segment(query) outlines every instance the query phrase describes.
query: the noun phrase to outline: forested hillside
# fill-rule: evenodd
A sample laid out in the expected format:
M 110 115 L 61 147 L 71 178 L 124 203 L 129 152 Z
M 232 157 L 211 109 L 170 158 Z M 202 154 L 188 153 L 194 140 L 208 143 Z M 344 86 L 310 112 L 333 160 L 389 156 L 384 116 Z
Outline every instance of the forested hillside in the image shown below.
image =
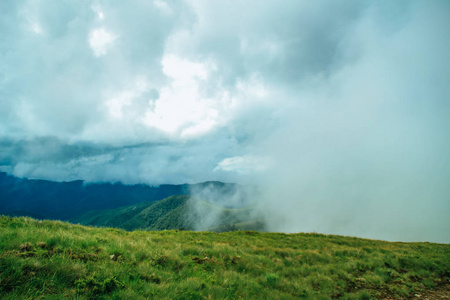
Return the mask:
M 85 225 L 89 225 L 120 228 L 128 230 L 165 230 L 169 229 L 190 230 L 194 230 L 198 229 L 216 231 L 245 230 L 264 230 L 265 228 L 263 219 L 255 214 L 251 208 L 228 208 L 220 207 L 216 205 L 188 195 L 178 195 L 154 202 L 147 202 L 111 210 L 104 210 L 92 211 L 70 221 L 74 223 L 79 223 Z M 199 224 L 204 218 L 215 218 L 201 228 L 203 224 Z M 207 214 L 202 216 L 200 212 Z

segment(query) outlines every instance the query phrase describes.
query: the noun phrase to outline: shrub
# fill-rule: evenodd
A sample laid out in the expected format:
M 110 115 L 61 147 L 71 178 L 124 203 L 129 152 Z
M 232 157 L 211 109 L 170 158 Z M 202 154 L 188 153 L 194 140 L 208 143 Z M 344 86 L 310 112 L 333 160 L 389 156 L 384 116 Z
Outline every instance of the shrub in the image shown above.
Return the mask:
M 117 277 L 109 277 L 102 280 L 93 276 L 88 277 L 79 279 L 75 281 L 75 285 L 78 291 L 82 293 L 93 294 L 91 295 L 107 294 L 113 291 L 118 288 L 123 288 L 126 286 L 115 278 Z
M 273 273 L 270 273 L 265 276 L 266 282 L 268 286 L 273 287 L 277 286 L 279 280 L 279 276 L 277 274 Z

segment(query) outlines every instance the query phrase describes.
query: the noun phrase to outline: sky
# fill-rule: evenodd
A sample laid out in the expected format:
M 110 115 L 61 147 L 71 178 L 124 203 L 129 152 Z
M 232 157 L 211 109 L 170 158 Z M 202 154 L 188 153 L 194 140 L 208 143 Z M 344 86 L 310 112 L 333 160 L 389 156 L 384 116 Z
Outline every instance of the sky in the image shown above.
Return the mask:
M 6 0 L 0 3 L 0 170 L 21 177 L 66 181 L 80 179 L 90 182 L 119 181 L 128 184 L 192 183 L 214 180 L 261 186 L 265 192 L 258 202 L 273 220 L 270 229 L 287 232 L 312 231 L 353 235 L 392 240 L 422 240 L 450 242 L 450 36 L 450 2 L 445 0 L 399 1 L 260 1 L 205 1 L 200 0 L 178 1 Z

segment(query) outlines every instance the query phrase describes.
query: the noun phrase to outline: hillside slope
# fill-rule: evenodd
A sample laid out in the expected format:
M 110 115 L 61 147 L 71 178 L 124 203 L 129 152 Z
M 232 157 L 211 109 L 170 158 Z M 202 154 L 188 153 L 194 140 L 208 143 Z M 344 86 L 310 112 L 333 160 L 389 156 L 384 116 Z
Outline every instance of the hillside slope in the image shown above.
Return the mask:
M 84 225 L 121 228 L 127 230 L 166 230 L 175 229 L 190 230 L 199 229 L 217 231 L 217 232 L 241 229 L 264 230 L 264 223 L 252 214 L 251 208 L 224 208 L 192 197 L 188 195 L 179 195 L 169 197 L 165 199 L 154 202 L 147 202 L 111 210 L 102 210 L 92 211 L 70 220 L 73 223 L 78 223 Z M 197 224 L 198 220 L 205 219 L 205 214 L 215 219 L 209 224 Z
M 113 209 L 145 202 L 151 202 L 163 199 L 173 195 L 190 194 L 192 190 L 196 191 L 207 190 L 226 196 L 235 194 L 237 191 L 249 189 L 249 193 L 253 193 L 251 189 L 236 184 L 217 182 L 207 182 L 195 184 L 189 184 L 173 185 L 167 184 L 156 186 L 151 186 L 143 184 L 129 185 L 118 183 L 86 183 L 81 180 L 66 182 L 60 182 L 22 178 L 15 177 L 0 171 L 0 214 L 15 216 L 29 216 L 42 219 L 68 220 L 90 211 L 95 210 Z
M 86 227 L 57 221 L 39 221 L 29 218 L 0 217 L 0 299 L 70 298 L 85 299 L 224 299 L 328 299 L 332 298 L 351 299 L 379 299 L 426 298 L 432 295 L 449 296 L 450 245 L 423 243 L 394 243 L 348 237 L 312 234 L 259 233 L 252 231 L 242 231 L 222 233 L 179 231 L 131 232 L 115 229 Z

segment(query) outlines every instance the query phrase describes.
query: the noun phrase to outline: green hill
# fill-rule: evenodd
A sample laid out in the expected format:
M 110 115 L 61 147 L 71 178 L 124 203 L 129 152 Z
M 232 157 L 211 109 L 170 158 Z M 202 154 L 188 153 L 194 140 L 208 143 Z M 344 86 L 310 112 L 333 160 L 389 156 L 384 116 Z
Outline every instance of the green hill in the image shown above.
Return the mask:
M 29 218 L 0 217 L 0 299 L 9 299 L 223 299 L 328 299 L 332 298 L 351 299 L 387 299 L 449 297 L 450 245 L 426 243 L 396 243 L 330 235 L 310 234 L 261 233 L 253 231 L 239 231 L 222 233 L 181 231 L 127 231 L 116 229 L 87 227 L 56 221 L 40 221 Z
M 260 220 L 252 214 L 251 208 L 224 208 L 198 199 L 192 198 L 188 195 L 178 195 L 169 197 L 159 201 L 141 203 L 116 209 L 91 211 L 76 218 L 71 220 L 72 223 L 78 223 L 84 225 L 121 228 L 127 230 L 159 230 L 176 229 L 191 230 L 198 229 L 209 230 L 218 232 L 234 230 L 264 230 L 264 222 Z M 211 222 L 204 224 L 197 224 L 198 220 L 206 219 L 199 214 L 211 216 Z

